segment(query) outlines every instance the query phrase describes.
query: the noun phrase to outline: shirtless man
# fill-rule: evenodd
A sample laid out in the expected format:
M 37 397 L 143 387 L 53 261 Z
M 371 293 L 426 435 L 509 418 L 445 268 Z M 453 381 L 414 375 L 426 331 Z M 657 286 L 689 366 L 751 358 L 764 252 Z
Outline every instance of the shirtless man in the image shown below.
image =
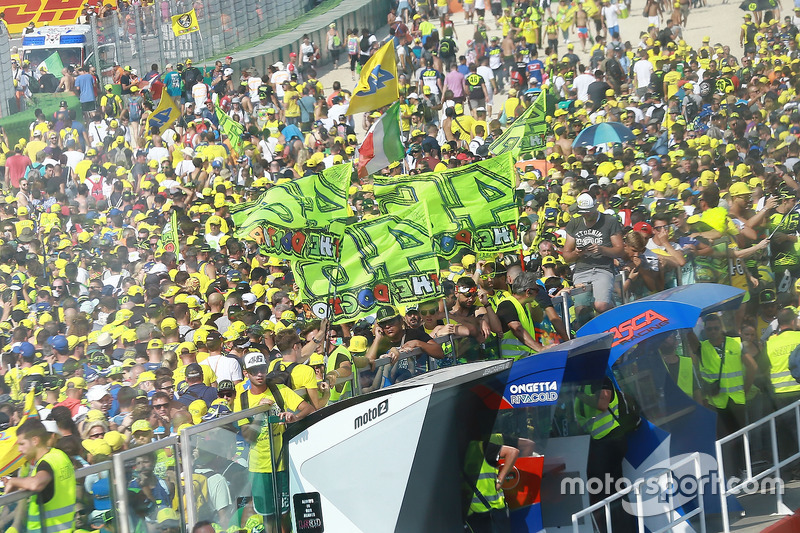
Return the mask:
M 682 25 L 685 29 L 687 27 L 688 17 L 689 12 L 691 4 L 691 0 L 680 0 L 680 11 L 682 19 Z
M 663 12 L 661 4 L 656 0 L 646 0 L 645 11 L 647 15 L 649 24 L 655 26 L 655 28 L 660 28 L 660 16 Z
M 503 57 L 504 73 L 504 77 L 510 77 L 512 69 L 515 63 L 514 58 L 514 54 L 515 48 L 514 41 L 516 34 L 516 29 L 510 29 L 508 34 L 503 39 L 501 42 L 501 48 Z
M 586 45 L 589 35 L 588 21 L 589 19 L 588 15 L 584 9 L 582 2 L 579 2 L 577 10 L 575 14 L 575 27 L 582 45 L 582 52 L 586 53 Z
M 682 18 L 679 1 L 675 1 L 673 10 L 671 16 L 670 22 L 670 26 L 676 38 L 680 37 L 682 33 Z

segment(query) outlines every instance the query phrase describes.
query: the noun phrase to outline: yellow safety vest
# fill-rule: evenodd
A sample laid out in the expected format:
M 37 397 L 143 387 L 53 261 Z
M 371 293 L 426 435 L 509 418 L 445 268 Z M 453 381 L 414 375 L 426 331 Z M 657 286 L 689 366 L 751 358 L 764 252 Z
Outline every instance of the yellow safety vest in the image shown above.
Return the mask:
M 793 378 L 789 369 L 789 358 L 792 352 L 800 343 L 800 331 L 785 330 L 777 332 L 769 337 L 766 344 L 766 349 L 770 364 L 770 377 L 775 393 L 780 394 L 791 393 L 800 391 L 800 384 Z
M 593 407 L 588 405 L 577 396 L 575 400 L 575 412 L 578 423 L 591 435 L 592 439 L 601 439 L 609 434 L 615 429 L 619 427 L 619 404 L 616 392 L 614 392 L 613 398 L 609 404 L 609 408 L 605 411 L 600 411 Z M 586 385 L 583 389 L 584 394 L 593 396 L 590 385 Z
M 27 533 L 38 533 L 42 531 L 42 515 L 44 515 L 44 526 L 47 533 L 74 532 L 74 520 L 76 500 L 76 479 L 73 465 L 70 459 L 63 451 L 53 448 L 37 462 L 30 475 L 35 476 L 42 461 L 46 461 L 51 467 L 53 474 L 53 481 L 55 485 L 53 498 L 41 507 L 38 502 L 40 495 L 36 494 L 30 498 L 28 508 Z
M 737 337 L 725 337 L 725 360 L 720 374 L 721 358 L 712 344 L 707 340 L 702 341 L 701 348 L 700 375 L 706 381 L 713 384 L 720 375 L 720 389 L 719 393 L 708 398 L 710 404 L 718 408 L 725 408 L 729 399 L 738 404 L 743 405 L 747 401 L 744 389 L 744 370 L 741 358 L 741 340 Z
M 528 347 L 515 336 L 513 332 L 509 329 L 503 336 L 501 342 L 501 357 L 517 360 L 523 357 L 536 353 L 536 351 Z M 510 297 L 508 300 L 514 305 L 522 327 L 530 334 L 532 338 L 535 336 L 535 329 L 534 324 L 527 306 L 523 306 L 516 298 Z
M 351 363 L 351 369 L 354 374 L 352 378 L 357 380 L 356 367 L 354 363 L 353 364 L 352 356 L 348 350 L 342 346 L 338 346 L 328 357 L 326 367 L 326 374 L 336 370 L 336 362 L 338 354 L 345 354 Z M 335 386 L 330 388 L 330 394 L 329 403 L 332 403 L 340 400 L 340 399 L 352 396 L 352 379 L 345 383 L 341 391 L 337 391 Z
M 478 469 L 478 477 L 474 485 L 469 488 L 472 495 L 468 515 L 489 512 L 493 509 L 503 509 L 505 505 L 504 494 L 502 490 L 497 490 L 496 483 L 499 469 L 490 465 L 485 461 L 483 443 L 479 441 L 471 441 L 468 445 L 465 464 L 465 469 L 469 476 Z M 502 436 L 494 433 L 490 438 L 491 442 L 502 446 Z M 479 498 L 477 491 L 484 497 Z M 488 508 L 484 502 L 490 504 Z
M 693 376 L 694 374 L 692 358 L 684 356 L 678 356 L 679 361 L 677 381 L 678 387 L 690 397 L 693 397 L 694 391 L 694 381 Z

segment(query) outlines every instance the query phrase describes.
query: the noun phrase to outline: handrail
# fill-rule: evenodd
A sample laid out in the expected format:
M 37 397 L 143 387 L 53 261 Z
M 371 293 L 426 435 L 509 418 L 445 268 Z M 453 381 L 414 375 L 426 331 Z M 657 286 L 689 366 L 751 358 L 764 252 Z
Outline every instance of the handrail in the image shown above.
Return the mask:
M 572 515 L 573 533 L 580 533 L 578 520 L 602 508 L 605 510 L 606 530 L 609 533 L 613 531 L 611 516 L 611 503 L 633 492 L 636 499 L 635 504 L 637 511 L 637 526 L 640 533 L 645 532 L 644 517 L 642 510 L 643 503 L 641 487 L 650 480 L 662 477 L 666 473 L 671 479 L 674 469 L 690 463 L 694 464 L 695 476 L 699 481 L 702 477 L 699 452 L 694 452 L 673 464 L 664 472 L 639 479 L 622 490 Z M 705 512 L 702 491 L 698 490 L 697 495 L 698 505 L 696 509 L 681 516 L 678 520 L 672 521 L 667 525 L 650 533 L 663 533 L 670 530 L 679 524 L 687 521 L 697 515 L 701 516 L 700 525 L 701 533 L 705 533 Z
M 746 486 L 773 474 L 776 482 L 776 514 L 792 514 L 791 510 L 784 504 L 782 491 L 778 487 L 782 482 L 780 475 L 780 469 L 800 458 L 800 450 L 785 459 L 780 460 L 778 449 L 776 420 L 778 416 L 794 411 L 795 431 L 796 438 L 800 439 L 800 399 L 794 403 L 786 406 L 716 441 L 717 466 L 719 474 L 719 491 L 724 533 L 730 533 L 730 522 L 728 514 L 727 496 L 737 494 Z M 726 485 L 722 446 L 741 437 L 744 450 L 746 478 L 736 485 L 728 487 Z M 772 467 L 753 475 L 750 448 L 750 433 L 760 428 L 769 423 L 771 443 Z

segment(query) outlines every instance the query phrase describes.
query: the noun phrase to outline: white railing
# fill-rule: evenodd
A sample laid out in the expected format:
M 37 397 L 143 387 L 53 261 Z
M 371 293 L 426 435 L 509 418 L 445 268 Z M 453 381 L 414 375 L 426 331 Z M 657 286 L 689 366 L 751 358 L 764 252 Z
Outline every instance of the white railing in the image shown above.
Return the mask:
M 782 481 L 780 475 L 780 469 L 800 458 L 800 450 L 780 461 L 778 446 L 776 424 L 777 417 L 794 410 L 795 437 L 800 442 L 800 400 L 758 420 L 733 433 L 716 441 L 716 450 L 719 479 L 719 491 L 724 533 L 730 533 L 730 523 L 728 513 L 727 496 L 739 493 L 750 484 L 756 483 L 774 473 L 776 500 L 776 514 L 783 515 L 789 515 L 793 512 L 784 504 L 783 499 Z M 741 437 L 744 453 L 746 478 L 739 483 L 730 487 L 726 486 L 722 449 L 723 445 Z M 771 444 L 772 466 L 754 475 L 750 447 L 750 432 L 763 430 L 764 425 L 769 425 Z
M 611 512 L 612 503 L 625 497 L 633 491 L 635 498 L 634 508 L 637 520 L 637 529 L 639 533 L 647 531 L 654 533 L 661 533 L 670 531 L 676 526 L 687 521 L 695 516 L 699 516 L 700 533 L 706 533 L 705 512 L 702 490 L 696 492 L 697 508 L 681 516 L 675 520 L 671 519 L 675 514 L 675 507 L 673 503 L 674 491 L 669 489 L 674 486 L 673 471 L 690 463 L 694 465 L 694 473 L 698 488 L 702 483 L 702 472 L 699 452 L 695 452 L 672 464 L 668 469 L 658 473 L 638 480 L 624 489 L 572 515 L 573 533 L 580 533 L 579 520 L 587 516 L 592 517 L 593 513 L 600 509 L 604 509 L 606 528 L 606 533 L 612 533 L 613 530 Z M 662 478 L 667 476 L 666 493 L 666 499 L 661 501 L 666 504 L 664 515 L 670 520 L 668 524 L 656 530 L 646 529 L 644 521 L 645 517 L 642 493 L 642 486 L 652 480 Z M 651 512 L 647 516 L 653 516 Z

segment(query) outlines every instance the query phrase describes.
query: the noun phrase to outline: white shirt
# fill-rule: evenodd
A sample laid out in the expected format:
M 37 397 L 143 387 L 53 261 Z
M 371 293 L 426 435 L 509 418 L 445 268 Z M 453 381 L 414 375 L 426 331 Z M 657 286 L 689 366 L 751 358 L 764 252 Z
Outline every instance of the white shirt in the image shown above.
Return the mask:
M 301 58 L 303 63 L 309 62 L 312 58 L 307 55 L 313 53 L 314 49 L 313 44 L 306 44 L 304 43 L 300 45 L 300 50 Z
M 242 381 L 243 377 L 242 369 L 236 359 L 217 354 L 210 356 L 201 362 L 199 364 L 208 366 L 213 370 L 219 381 L 223 380 Z
M 619 9 L 617 5 L 613 5 L 606 7 L 602 8 L 601 12 L 605 19 L 606 20 L 606 24 L 609 28 L 613 27 L 618 26 L 619 13 Z
M 84 159 L 85 155 L 81 152 L 73 150 L 68 150 L 63 153 L 67 160 L 67 166 L 74 171 L 76 164 Z
M 648 59 L 640 59 L 634 64 L 633 69 L 637 82 L 637 88 L 643 88 L 649 86 L 650 81 L 653 70 L 653 65 Z
M 270 81 L 274 86 L 276 96 L 280 99 L 284 97 L 284 91 L 282 85 L 283 81 L 287 81 L 291 78 L 289 72 L 285 70 L 281 70 L 276 72 L 271 75 Z
M 585 73 L 578 75 L 574 80 L 574 86 L 577 92 L 577 96 L 579 100 L 586 101 L 589 99 L 588 90 L 589 85 L 595 81 L 595 76 Z
M 156 161 L 160 163 L 163 159 L 169 158 L 170 154 L 168 148 L 161 146 L 163 147 L 152 147 L 148 150 L 147 159 L 149 161 Z

